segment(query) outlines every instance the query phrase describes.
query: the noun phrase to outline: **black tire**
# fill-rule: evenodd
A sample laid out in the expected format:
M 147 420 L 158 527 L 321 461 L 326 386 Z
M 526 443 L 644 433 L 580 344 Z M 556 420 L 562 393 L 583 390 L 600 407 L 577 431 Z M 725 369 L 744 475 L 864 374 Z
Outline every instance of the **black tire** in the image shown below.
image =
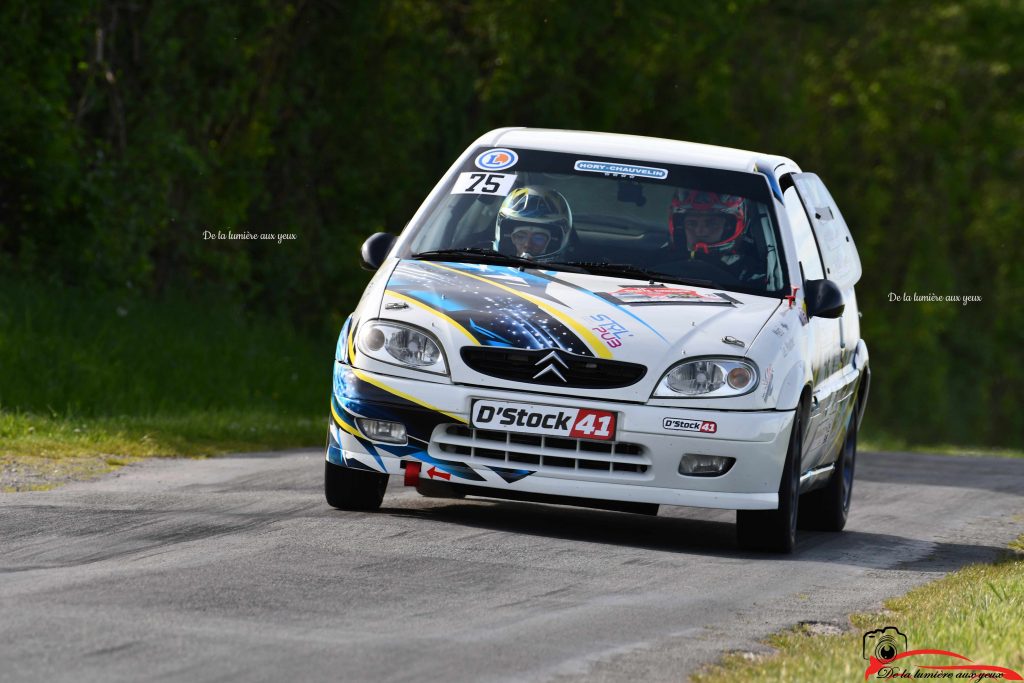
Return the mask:
M 346 510 L 374 511 L 380 508 L 388 482 L 388 474 L 353 469 L 325 462 L 325 473 L 324 486 L 327 503 L 333 507 Z
M 804 423 L 804 412 L 801 405 L 795 412 L 786 459 L 779 486 L 779 508 L 775 510 L 737 510 L 737 538 L 739 546 L 743 549 L 789 554 L 793 551 L 796 541 L 797 520 L 799 508 L 799 483 Z
M 848 517 L 852 495 L 856 458 L 858 423 L 858 407 L 855 401 L 848 420 L 846 432 L 836 463 L 836 467 L 825 487 L 804 495 L 801 501 L 798 523 L 799 527 L 803 529 L 838 532 L 843 530 Z

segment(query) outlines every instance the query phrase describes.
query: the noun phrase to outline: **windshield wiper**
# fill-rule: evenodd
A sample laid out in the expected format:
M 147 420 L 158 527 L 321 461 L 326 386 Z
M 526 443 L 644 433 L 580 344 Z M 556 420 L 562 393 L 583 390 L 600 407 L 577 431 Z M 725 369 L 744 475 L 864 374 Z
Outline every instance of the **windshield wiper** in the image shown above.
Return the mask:
M 679 277 L 629 264 L 619 264 L 604 262 L 572 261 L 567 263 L 551 264 L 578 267 L 591 274 L 612 275 L 621 275 L 638 279 L 644 279 L 654 282 L 666 282 L 705 287 L 714 287 L 714 283 L 709 280 Z
M 573 264 L 565 264 L 551 263 L 505 254 L 490 248 L 468 247 L 431 250 L 412 254 L 411 258 L 419 260 L 446 260 L 469 261 L 521 266 L 534 269 L 566 270 L 576 272 L 585 272 L 583 269 Z
M 421 260 L 468 260 L 506 263 L 520 265 L 537 266 L 536 262 L 529 259 L 508 255 L 489 248 L 467 247 L 469 248 L 451 248 L 426 251 L 412 254 L 411 258 Z

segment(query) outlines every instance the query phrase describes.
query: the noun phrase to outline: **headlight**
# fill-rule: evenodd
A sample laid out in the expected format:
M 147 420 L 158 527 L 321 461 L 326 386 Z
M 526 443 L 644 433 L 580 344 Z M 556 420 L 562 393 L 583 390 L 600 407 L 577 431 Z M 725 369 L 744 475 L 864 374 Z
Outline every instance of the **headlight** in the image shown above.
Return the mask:
M 444 355 L 438 342 L 425 330 L 401 324 L 381 321 L 372 321 L 363 325 L 359 331 L 357 341 L 358 350 L 370 357 L 383 362 L 408 366 L 420 370 L 441 374 L 448 374 Z
M 707 398 L 737 396 L 752 392 L 757 385 L 758 377 L 756 366 L 751 361 L 723 358 L 702 358 L 678 363 L 662 376 L 652 396 L 661 397 L 678 397 L 682 396 Z

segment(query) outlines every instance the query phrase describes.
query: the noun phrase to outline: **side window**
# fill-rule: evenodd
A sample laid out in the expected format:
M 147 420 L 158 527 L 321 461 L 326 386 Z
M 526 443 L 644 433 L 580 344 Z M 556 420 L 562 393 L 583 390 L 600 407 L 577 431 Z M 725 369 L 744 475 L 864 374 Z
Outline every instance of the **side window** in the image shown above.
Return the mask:
M 487 197 L 482 199 L 478 198 L 469 207 L 455 225 L 450 245 L 454 247 L 473 246 L 481 246 L 481 242 L 490 242 L 494 237 L 494 225 L 497 212 L 501 205 L 501 197 Z
M 483 198 L 479 195 L 450 195 L 431 218 L 426 228 L 418 231 L 410 243 L 409 248 L 411 253 L 442 248 L 476 246 L 493 239 L 494 218 L 501 203 L 493 197 Z
M 821 279 L 825 277 L 821 259 L 814 235 L 796 189 L 791 186 L 784 192 L 784 202 L 797 248 L 797 256 L 801 264 L 804 278 L 808 280 Z
M 841 288 L 851 287 L 859 280 L 862 272 L 859 256 L 848 228 L 834 200 L 823 183 L 817 175 L 812 173 L 793 174 L 794 183 L 818 241 L 827 277 L 836 282 Z
M 766 263 L 766 285 L 769 290 L 781 290 L 783 286 L 783 275 L 778 246 L 772 220 L 767 211 L 767 207 L 759 202 L 749 202 L 755 209 L 754 214 L 750 219 L 748 231 L 754 241 L 759 261 Z

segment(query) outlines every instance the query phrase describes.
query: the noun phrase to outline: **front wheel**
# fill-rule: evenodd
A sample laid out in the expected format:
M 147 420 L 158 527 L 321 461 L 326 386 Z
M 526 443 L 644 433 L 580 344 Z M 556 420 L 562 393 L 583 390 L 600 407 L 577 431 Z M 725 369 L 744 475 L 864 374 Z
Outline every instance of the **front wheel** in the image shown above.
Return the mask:
M 838 532 L 844 528 L 848 518 L 852 493 L 857 446 L 857 436 L 858 414 L 856 400 L 848 419 L 845 437 L 833 471 L 825 487 L 806 494 L 803 498 L 798 521 L 800 528 L 824 531 Z
M 795 548 L 799 499 L 799 481 L 802 456 L 803 424 L 803 408 L 798 408 L 795 412 L 787 454 L 778 492 L 779 506 L 777 510 L 737 510 L 737 537 L 739 546 L 743 549 L 789 554 Z
M 388 482 L 388 474 L 353 469 L 325 462 L 325 473 L 324 484 L 326 501 L 333 507 L 346 510 L 374 511 L 380 508 Z

